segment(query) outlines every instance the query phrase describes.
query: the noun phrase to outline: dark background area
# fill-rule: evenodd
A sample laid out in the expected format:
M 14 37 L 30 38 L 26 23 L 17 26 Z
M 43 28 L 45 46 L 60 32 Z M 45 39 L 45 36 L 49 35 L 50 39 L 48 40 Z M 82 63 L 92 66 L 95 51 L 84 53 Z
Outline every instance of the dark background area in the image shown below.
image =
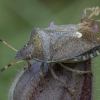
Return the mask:
M 100 0 L 15 0 L 0 0 L 0 37 L 18 50 L 23 47 L 23 45 L 27 43 L 31 30 L 36 27 L 42 28 L 50 26 L 49 25 L 53 20 L 56 25 L 67 24 L 78 24 L 80 21 L 83 11 L 84 8 L 88 7 L 92 7 L 99 6 L 100 4 Z M 25 63 L 21 63 L 17 65 L 15 65 L 1 73 L 0 74 L 0 100 L 7 100 L 10 87 L 14 79 L 18 72 L 19 71 L 27 64 Z M 93 91 L 94 99 L 92 100 L 100 100 L 100 57 L 98 57 L 94 59 L 92 65 L 93 65 L 94 81 L 93 86 L 94 90 Z M 16 52 L 7 47 L 1 43 L 0 44 L 0 68 L 1 68 L 10 63 L 16 61 L 14 58 Z M 98 17 L 100 20 L 100 15 Z M 98 24 L 99 26 L 100 28 L 100 24 Z

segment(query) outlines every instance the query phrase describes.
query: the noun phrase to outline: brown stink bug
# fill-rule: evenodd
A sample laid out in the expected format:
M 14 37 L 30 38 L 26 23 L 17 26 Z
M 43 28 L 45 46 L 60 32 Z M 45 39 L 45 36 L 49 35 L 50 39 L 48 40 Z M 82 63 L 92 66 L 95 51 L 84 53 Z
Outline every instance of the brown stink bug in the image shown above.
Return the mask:
M 17 53 L 15 57 L 17 60 L 21 60 L 21 61 L 9 64 L 8 66 L 4 67 L 1 71 L 12 65 L 23 61 L 24 60 L 28 62 L 28 66 L 31 67 L 29 60 L 34 60 L 42 62 L 41 70 L 43 67 L 44 63 L 47 63 L 50 67 L 51 72 L 55 79 L 56 79 L 64 85 L 69 92 L 72 92 L 68 89 L 67 85 L 60 80 L 59 79 L 55 73 L 52 67 L 52 63 L 58 63 L 63 67 L 70 71 L 82 74 L 87 73 L 91 73 L 91 71 L 81 71 L 68 68 L 61 63 L 63 62 L 68 63 L 72 63 L 81 62 L 90 59 L 99 55 L 100 53 L 100 37 L 97 33 L 97 27 L 96 25 L 94 30 L 93 28 L 96 22 L 100 22 L 100 20 L 97 20 L 91 19 L 93 15 L 97 16 L 100 12 L 100 11 L 99 7 L 95 7 L 91 8 L 88 8 L 84 9 L 84 12 L 80 23 L 76 25 L 72 24 L 68 25 L 54 25 L 52 22 L 49 27 L 40 29 L 41 28 L 36 28 L 32 31 L 28 42 L 22 49 L 18 50 L 18 51 L 13 48 L 10 45 L 10 47 L 16 51 L 17 51 Z M 86 14 L 87 16 L 86 11 L 89 10 L 92 12 L 87 18 Z M 0 41 L 7 45 L 9 45 L 1 39 Z

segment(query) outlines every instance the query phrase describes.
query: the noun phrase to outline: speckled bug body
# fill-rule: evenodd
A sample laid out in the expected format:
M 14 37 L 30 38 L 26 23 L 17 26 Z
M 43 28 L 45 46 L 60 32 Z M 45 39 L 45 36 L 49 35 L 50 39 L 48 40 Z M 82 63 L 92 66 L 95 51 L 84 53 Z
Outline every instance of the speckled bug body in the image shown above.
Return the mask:
M 21 60 L 25 60 L 27 61 L 33 59 L 37 61 L 41 61 L 42 63 L 41 69 L 43 69 L 44 63 L 48 63 L 49 65 L 50 70 L 54 78 L 63 84 L 63 85 L 72 96 L 73 94 L 71 90 L 70 91 L 67 85 L 58 78 L 52 67 L 52 63 L 56 62 L 57 63 L 58 63 L 63 67 L 68 70 L 74 72 L 81 74 L 91 73 L 91 71 L 81 71 L 68 68 L 61 63 L 63 62 L 70 63 L 74 63 L 84 61 L 90 59 L 99 55 L 100 53 L 100 36 L 96 33 L 98 32 L 98 28 L 96 25 L 93 30 L 93 26 L 95 25 L 95 22 L 100 22 L 100 20 L 94 20 L 90 18 L 94 15 L 97 16 L 100 12 L 100 11 L 99 7 L 94 8 L 94 7 L 92 8 L 88 8 L 84 9 L 84 12 L 80 23 L 76 25 L 72 24 L 68 25 L 54 25 L 52 22 L 49 27 L 40 29 L 38 28 L 33 29 L 33 31 L 32 31 L 28 42 L 22 49 L 18 51 L 15 57 L 17 59 Z M 87 19 L 86 14 L 86 10 L 91 10 L 92 12 Z M 29 65 L 29 62 L 28 63 Z
M 57 26 L 55 25 L 51 27 L 41 29 L 37 28 L 33 29 L 28 42 L 21 50 L 20 49 L 16 55 L 16 59 L 23 60 L 28 60 L 32 59 L 37 60 L 43 62 L 49 63 L 54 62 L 65 62 L 63 61 L 70 62 L 83 61 L 91 58 L 96 56 L 100 54 L 98 46 L 100 46 L 100 36 L 94 32 L 94 30 L 87 24 L 88 25 L 81 23 L 77 25 L 69 24 L 71 25 L 59 25 Z M 87 52 L 90 51 L 91 49 L 91 52 Z
M 25 61 L 27 61 L 29 67 L 27 68 L 31 67 L 29 60 L 33 60 L 42 62 L 41 68 L 41 76 L 43 75 L 43 71 L 44 63 L 47 63 L 54 78 L 63 84 L 63 85 L 70 94 L 73 95 L 73 91 L 70 90 L 67 85 L 58 78 L 52 67 L 52 63 L 58 63 L 64 68 L 68 70 L 68 71 L 75 72 L 78 74 L 82 74 L 91 73 L 91 71 L 81 71 L 70 68 L 66 66 L 64 66 L 63 62 L 68 63 L 75 63 L 84 61 L 90 59 L 99 55 L 100 53 L 100 37 L 98 33 L 98 29 L 97 24 L 95 27 L 95 22 L 100 22 L 100 20 L 95 20 L 90 18 L 95 15 L 96 17 L 100 12 L 100 11 L 99 7 L 94 7 L 92 8 L 88 8 L 84 9 L 84 12 L 80 23 L 76 25 L 72 24 L 68 25 L 54 25 L 52 22 L 49 27 L 40 29 L 41 28 L 34 28 L 32 32 L 31 33 L 28 43 L 21 49 L 17 51 L 17 50 L 12 47 L 4 41 L 1 38 L 0 41 L 14 50 L 18 52 L 17 53 L 15 57 L 15 59 L 20 60 L 22 60 L 18 62 L 12 63 L 1 69 L 1 72 L 7 68 L 8 67 L 21 62 L 24 60 Z M 87 18 L 86 13 L 87 10 L 93 11 L 92 12 Z M 93 28 L 94 26 L 94 30 Z

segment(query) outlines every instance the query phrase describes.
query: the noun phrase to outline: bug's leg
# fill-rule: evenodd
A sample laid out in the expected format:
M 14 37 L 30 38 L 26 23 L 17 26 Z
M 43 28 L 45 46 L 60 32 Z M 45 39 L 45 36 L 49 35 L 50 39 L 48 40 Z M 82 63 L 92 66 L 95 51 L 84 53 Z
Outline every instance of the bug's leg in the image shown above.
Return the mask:
M 45 89 L 45 84 L 44 86 L 45 82 L 45 81 L 43 77 L 43 71 L 44 67 L 44 63 L 43 61 L 40 67 L 39 73 L 41 82 L 42 87 L 41 91 L 44 91 Z
M 81 20 L 82 23 L 85 19 L 86 17 L 86 9 L 84 9 L 83 14 Z
M 0 70 L 0 72 L 4 71 L 4 70 L 13 65 L 23 62 L 22 59 L 21 61 L 15 62 L 13 62 L 9 64 Z
M 82 23 L 85 19 L 87 14 L 86 11 L 89 10 L 87 11 L 92 11 L 92 12 L 88 17 L 88 19 L 92 19 L 90 18 L 95 15 L 95 16 L 99 15 L 100 11 L 100 9 L 97 5 L 97 7 L 89 8 L 85 8 L 83 12 L 82 19 L 81 17 L 81 21 Z
M 95 20 L 95 22 L 100 22 L 100 20 Z
M 95 15 L 96 16 L 98 16 L 100 12 L 100 8 L 97 6 L 98 7 L 94 7 L 88 10 L 91 10 L 93 12 L 89 15 L 88 19 L 92 18 L 91 17 Z
M 41 67 L 40 65 L 40 69 L 39 73 L 41 77 L 43 77 L 43 73 L 44 63 L 43 61 Z
M 89 73 L 92 74 L 92 72 L 90 71 L 82 71 L 75 69 L 70 68 L 66 66 L 61 63 L 59 63 L 61 66 L 69 71 L 74 72 L 78 74 L 85 74 Z
M 27 60 L 26 61 L 28 65 L 28 67 L 25 67 L 24 70 L 28 69 L 32 66 L 30 62 Z
M 26 61 L 28 65 L 28 69 L 29 68 L 32 66 L 30 62 L 27 60 Z
M 87 11 L 88 10 L 90 10 L 91 12 L 92 8 L 85 8 L 83 11 L 83 16 L 82 14 L 81 22 L 82 22 L 86 19 Z
M 10 45 L 3 40 L 1 38 L 0 41 L 1 42 L 10 48 L 17 52 L 17 50 Z
M 59 79 L 53 69 L 51 65 L 52 65 L 51 62 L 49 67 L 51 72 L 51 73 L 55 79 L 61 83 L 71 96 L 73 96 L 73 95 L 72 91 L 68 88 L 67 84 L 66 84 Z

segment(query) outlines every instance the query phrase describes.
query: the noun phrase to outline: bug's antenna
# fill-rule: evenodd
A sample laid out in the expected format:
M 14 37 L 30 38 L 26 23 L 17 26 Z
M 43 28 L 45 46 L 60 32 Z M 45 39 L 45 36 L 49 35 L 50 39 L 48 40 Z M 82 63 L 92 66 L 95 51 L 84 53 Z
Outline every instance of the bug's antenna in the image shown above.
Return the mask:
M 11 46 L 3 40 L 0 38 L 0 42 L 1 42 L 10 48 L 17 52 L 17 50 Z
M 13 62 L 9 64 L 0 70 L 0 72 L 4 71 L 4 70 L 13 65 L 23 62 L 22 59 L 21 61 L 15 62 Z

